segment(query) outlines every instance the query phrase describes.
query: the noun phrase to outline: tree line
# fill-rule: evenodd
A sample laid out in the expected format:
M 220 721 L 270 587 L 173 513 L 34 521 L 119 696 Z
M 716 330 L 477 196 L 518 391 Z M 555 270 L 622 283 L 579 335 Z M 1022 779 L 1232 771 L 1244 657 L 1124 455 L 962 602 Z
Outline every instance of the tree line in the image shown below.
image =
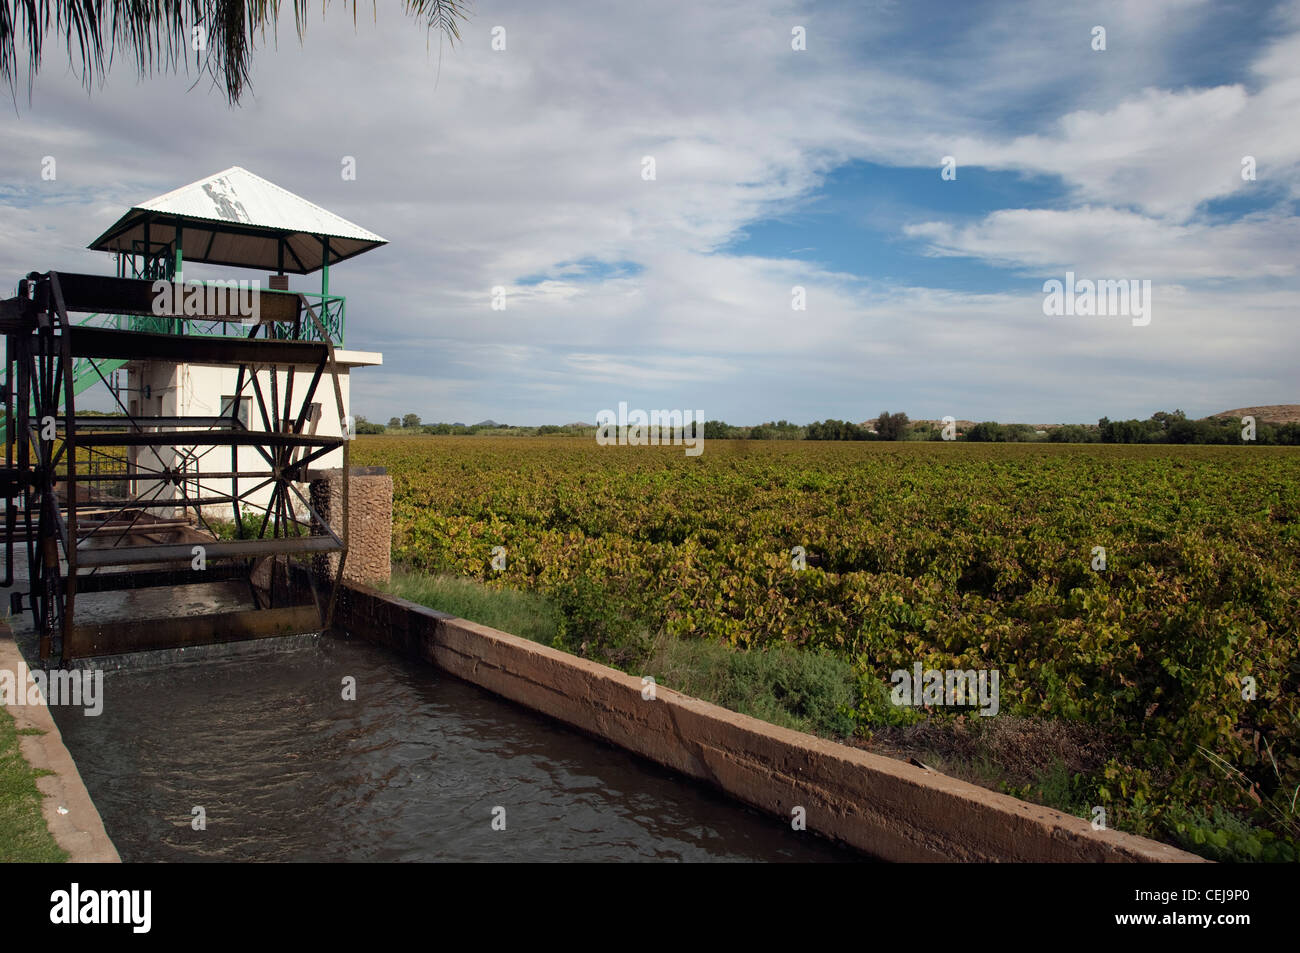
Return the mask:
M 972 442 L 1033 442 L 1143 444 L 1242 444 L 1245 426 L 1239 418 L 1188 419 L 1182 410 L 1154 413 L 1151 418 L 1112 421 L 1103 416 L 1096 425 L 1068 424 L 1048 428 L 1045 433 L 1031 425 L 983 421 L 959 432 L 950 424 L 949 439 Z M 946 428 L 929 421 L 911 421 L 906 413 L 881 412 L 872 426 L 831 418 L 802 425 L 782 419 L 749 426 L 732 425 L 718 419 L 704 422 L 705 440 L 920 441 L 944 441 Z M 516 436 L 543 436 L 550 435 L 591 436 L 597 431 L 594 425 L 576 424 L 529 427 L 490 423 L 470 425 L 445 423 L 425 424 L 413 413 L 391 418 L 386 426 L 357 416 L 355 426 L 357 434 L 416 433 L 435 435 L 472 435 L 481 433 Z M 1300 446 L 1300 423 L 1279 424 L 1256 422 L 1252 441 L 1259 444 Z
M 588 436 L 595 434 L 596 426 L 581 424 L 528 426 L 514 426 L 502 423 L 484 423 L 468 425 L 461 423 L 423 423 L 418 415 L 411 413 L 400 418 L 392 416 L 387 425 L 371 421 L 362 416 L 357 416 L 354 421 L 355 434 L 378 434 L 393 433 L 437 435 L 465 435 L 486 434 L 516 436 L 538 436 L 555 435 Z

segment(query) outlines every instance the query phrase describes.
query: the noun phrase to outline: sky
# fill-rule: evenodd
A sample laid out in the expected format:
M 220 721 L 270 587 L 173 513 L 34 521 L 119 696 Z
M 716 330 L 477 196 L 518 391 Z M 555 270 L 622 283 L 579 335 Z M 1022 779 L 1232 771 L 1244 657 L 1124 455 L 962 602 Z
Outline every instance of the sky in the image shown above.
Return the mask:
M 355 372 L 352 412 L 380 421 L 412 412 L 431 422 L 592 423 L 602 408 L 684 409 L 733 423 L 872 418 L 885 409 L 915 417 L 1056 423 L 1139 417 L 1179 407 L 1193 417 L 1244 406 L 1300 402 L 1300 2 L 1080 2 L 738 2 L 622 4 L 576 0 L 559 5 L 478 1 L 454 47 L 386 1 L 354 18 L 340 5 L 311 17 L 301 47 L 288 19 L 255 55 L 251 90 L 237 108 L 197 72 L 139 77 L 124 60 L 89 91 L 52 42 L 29 101 L 25 78 L 0 115 L 0 289 L 32 270 L 112 271 L 111 258 L 84 248 L 129 207 L 237 164 L 386 238 L 390 244 L 335 267 L 330 290 L 347 295 L 347 347 L 383 352 L 383 366 Z M 1147 324 L 1123 315 L 1045 314 L 1046 282 L 1079 279 L 1151 283 Z M 186 277 L 259 277 L 230 270 L 187 268 Z M 318 279 L 294 277 L 292 288 L 314 291 Z M 55 158 L 55 179 L 42 178 L 44 157 Z

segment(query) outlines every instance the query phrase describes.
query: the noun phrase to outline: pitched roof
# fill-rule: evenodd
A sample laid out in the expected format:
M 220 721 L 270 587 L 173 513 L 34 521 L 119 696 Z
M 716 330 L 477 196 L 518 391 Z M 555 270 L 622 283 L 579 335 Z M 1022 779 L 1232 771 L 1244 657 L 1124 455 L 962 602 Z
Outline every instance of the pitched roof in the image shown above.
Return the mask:
M 133 207 L 89 247 L 93 250 L 131 251 L 133 242 L 143 242 L 147 221 L 151 245 L 173 243 L 178 220 L 182 231 L 183 260 L 275 271 L 278 267 L 281 239 L 284 244 L 284 271 L 303 275 L 320 269 L 324 263 L 323 239 L 328 239 L 330 265 L 387 243 L 384 239 L 240 167 L 233 167 Z

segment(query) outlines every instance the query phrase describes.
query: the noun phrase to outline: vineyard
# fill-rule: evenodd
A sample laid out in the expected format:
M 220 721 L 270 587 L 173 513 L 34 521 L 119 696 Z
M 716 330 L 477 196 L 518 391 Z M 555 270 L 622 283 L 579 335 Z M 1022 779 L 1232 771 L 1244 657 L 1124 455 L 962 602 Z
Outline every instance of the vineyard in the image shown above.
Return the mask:
M 1000 715 L 1087 726 L 1105 737 L 1107 757 L 1095 770 L 1068 778 L 1068 802 L 1086 815 L 1089 804 L 1104 807 L 1109 825 L 1168 839 L 1225 858 L 1296 859 L 1300 768 L 1300 451 L 1283 447 L 1193 447 L 712 441 L 700 457 L 686 457 L 680 447 L 604 447 L 572 438 L 359 437 L 353 461 L 387 466 L 394 481 L 394 559 L 415 571 L 473 577 L 489 584 L 599 602 L 609 614 L 684 640 L 715 640 L 754 650 L 782 644 L 826 651 L 854 666 L 860 701 L 848 714 L 858 734 L 919 720 L 980 722 L 973 709 L 899 709 L 890 703 L 890 673 L 899 669 L 996 670 L 1000 673 Z

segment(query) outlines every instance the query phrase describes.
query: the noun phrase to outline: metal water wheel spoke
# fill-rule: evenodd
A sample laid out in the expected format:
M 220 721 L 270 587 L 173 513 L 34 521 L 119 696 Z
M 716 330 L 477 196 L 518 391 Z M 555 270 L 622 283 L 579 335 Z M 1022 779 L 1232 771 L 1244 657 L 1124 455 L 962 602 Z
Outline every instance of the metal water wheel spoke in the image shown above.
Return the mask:
M 257 563 L 269 568 L 272 586 L 283 591 L 289 568 L 326 567 L 333 578 L 328 600 L 314 597 L 314 611 L 329 625 L 347 555 L 350 421 L 343 396 L 348 369 L 334 351 L 343 345 L 344 298 L 329 293 L 330 265 L 385 244 L 384 240 L 280 189 L 268 204 L 268 183 L 234 167 L 177 193 L 131 210 L 90 247 L 117 255 L 117 276 L 33 271 L 20 281 L 17 296 L 0 300 L 0 331 L 6 338 L 4 486 L 9 532 L 6 566 L 18 545 L 27 547 L 30 588 L 14 608 L 32 610 L 43 657 L 87 658 L 162 643 L 194 644 L 182 629 L 202 626 L 165 617 L 77 624 L 78 585 L 93 593 L 201 583 L 209 561 L 224 580 Z M 239 246 L 235 267 L 274 271 L 267 293 L 225 281 L 185 281 L 181 263 L 231 265 L 229 243 Z M 341 456 L 342 500 L 330 502 L 328 526 L 298 487 Z M 284 604 L 257 618 L 221 621 L 237 638 L 273 636 L 275 627 L 300 623 L 305 605 Z M 191 213 L 196 204 L 246 190 L 247 222 Z M 115 414 L 77 413 L 73 400 L 93 382 L 112 393 Z M 286 273 L 321 273 L 321 292 L 289 292 Z M 318 385 L 332 390 L 340 428 L 322 427 Z M 234 517 L 233 534 L 210 521 L 214 508 Z M 260 525 L 246 525 L 244 509 L 260 514 Z

